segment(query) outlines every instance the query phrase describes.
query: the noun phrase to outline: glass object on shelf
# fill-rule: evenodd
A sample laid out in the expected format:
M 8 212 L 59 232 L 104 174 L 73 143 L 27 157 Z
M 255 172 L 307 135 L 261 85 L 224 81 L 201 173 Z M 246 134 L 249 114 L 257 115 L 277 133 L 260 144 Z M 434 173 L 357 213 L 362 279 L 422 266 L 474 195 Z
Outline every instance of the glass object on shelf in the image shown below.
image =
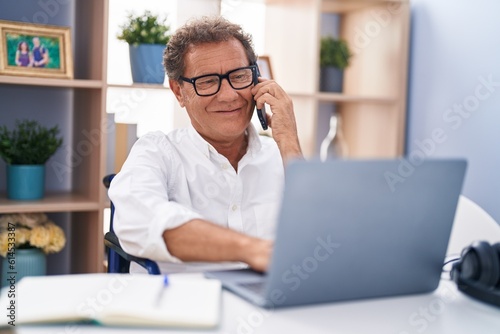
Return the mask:
M 321 143 L 320 148 L 320 159 L 324 161 L 329 158 L 339 158 L 347 156 L 347 147 L 343 139 L 342 131 L 341 126 L 341 120 L 340 115 L 333 111 L 330 117 L 330 128 L 328 133 Z

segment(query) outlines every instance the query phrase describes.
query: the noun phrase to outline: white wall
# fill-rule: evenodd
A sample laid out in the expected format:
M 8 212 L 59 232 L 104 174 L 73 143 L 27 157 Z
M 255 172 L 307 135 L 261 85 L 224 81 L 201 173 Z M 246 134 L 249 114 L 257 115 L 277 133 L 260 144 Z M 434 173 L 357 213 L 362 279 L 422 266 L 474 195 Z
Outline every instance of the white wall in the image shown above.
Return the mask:
M 468 1 L 464 0 L 412 0 L 412 33 L 409 89 L 407 154 L 413 154 L 420 150 L 430 157 L 465 157 L 469 163 L 463 193 L 484 208 L 496 221 L 500 221 L 500 62 L 500 22 L 499 18 L 500 2 L 493 0 Z M 442 140 L 433 140 L 433 132 L 440 129 L 444 132 Z

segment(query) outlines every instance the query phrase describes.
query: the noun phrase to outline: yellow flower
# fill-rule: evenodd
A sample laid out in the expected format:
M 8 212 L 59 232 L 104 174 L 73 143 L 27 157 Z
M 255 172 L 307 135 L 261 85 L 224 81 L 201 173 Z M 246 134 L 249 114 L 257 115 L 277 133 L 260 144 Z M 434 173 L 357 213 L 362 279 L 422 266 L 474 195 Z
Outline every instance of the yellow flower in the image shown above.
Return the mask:
M 11 214 L 8 214 L 0 216 L 0 231 L 6 230 L 8 227 L 9 223 L 15 223 L 16 217 L 16 215 Z
M 5 257 L 8 250 L 13 248 L 10 244 L 14 243 L 16 248 L 23 245 L 27 244 L 29 241 L 31 232 L 29 229 L 20 227 L 15 229 L 16 230 L 10 233 L 15 233 L 10 235 L 8 231 L 0 232 L 0 255 Z
M 66 241 L 64 233 L 62 229 L 58 226 L 50 223 L 45 225 L 49 233 L 49 243 L 44 246 L 43 249 L 46 254 L 58 252 L 65 246 Z
M 50 235 L 48 229 L 44 226 L 46 225 L 39 225 L 34 227 L 31 231 L 31 235 L 29 239 L 29 241 L 31 245 L 38 248 L 42 248 L 50 242 Z
M 25 227 L 32 228 L 47 221 L 48 220 L 47 216 L 43 213 L 22 213 L 18 214 L 12 214 L 2 215 L 0 218 L 0 230 L 4 230 L 11 224 L 16 224 L 16 226 L 21 226 Z
M 65 246 L 66 240 L 63 230 L 51 221 L 48 218 L 44 213 L 23 213 L 21 214 L 13 214 L 0 216 L 0 256 L 5 257 L 9 248 L 8 242 L 14 242 L 16 248 L 28 246 L 29 247 L 35 247 L 43 250 L 46 254 L 58 252 Z M 9 240 L 10 236 L 13 240 Z M 9 235 L 9 232 L 14 234 Z
M 31 230 L 27 228 L 21 227 L 17 227 L 15 231 L 15 239 L 16 247 L 23 245 L 29 242 L 31 233 Z
M 34 228 L 34 227 L 47 221 L 48 220 L 47 216 L 43 213 L 21 213 L 23 214 L 18 214 L 17 221 L 19 224 L 30 228 Z
M 0 233 L 0 256 L 5 257 L 9 248 L 8 243 L 8 235 L 5 233 Z

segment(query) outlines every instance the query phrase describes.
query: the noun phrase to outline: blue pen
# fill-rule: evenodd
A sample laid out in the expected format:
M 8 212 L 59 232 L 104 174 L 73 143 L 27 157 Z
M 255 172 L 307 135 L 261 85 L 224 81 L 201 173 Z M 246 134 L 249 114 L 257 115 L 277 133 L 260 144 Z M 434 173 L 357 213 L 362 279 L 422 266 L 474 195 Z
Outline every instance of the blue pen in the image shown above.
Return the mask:
M 167 274 L 166 276 L 165 274 L 163 277 L 163 283 L 157 297 L 156 304 L 156 306 L 159 306 L 161 302 L 165 288 L 168 286 L 169 283 Z

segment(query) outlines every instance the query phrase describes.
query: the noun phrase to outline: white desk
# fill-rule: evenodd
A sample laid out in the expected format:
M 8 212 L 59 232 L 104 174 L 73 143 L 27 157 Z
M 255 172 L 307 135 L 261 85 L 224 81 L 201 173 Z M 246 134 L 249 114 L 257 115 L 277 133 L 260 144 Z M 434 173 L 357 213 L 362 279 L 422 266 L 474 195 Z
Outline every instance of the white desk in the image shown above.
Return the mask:
M 255 307 L 229 292 L 223 291 L 223 313 L 220 328 L 210 331 L 160 330 L 109 328 L 91 326 L 65 327 L 33 327 L 17 328 L 17 333 L 27 334 L 100 333 L 169 333 L 198 334 L 206 333 L 241 334 L 279 334 L 283 333 L 318 334 L 334 333 L 407 334 L 421 333 L 432 334 L 458 334 L 465 333 L 500 334 L 500 309 L 471 299 L 459 292 L 453 283 L 443 279 L 437 290 L 430 294 L 391 298 L 326 304 L 269 311 Z M 457 252 L 475 240 L 500 241 L 500 227 L 482 209 L 466 198 L 461 197 L 449 248 L 449 252 Z
M 17 333 L 27 334 L 100 333 L 130 333 L 138 334 L 173 333 L 194 334 L 209 333 L 232 334 L 279 334 L 283 333 L 298 334 L 364 333 L 403 334 L 423 333 L 430 334 L 457 334 L 464 333 L 496 334 L 500 333 L 500 309 L 473 300 L 460 293 L 451 282 L 443 281 L 435 293 L 413 296 L 327 304 L 303 307 L 297 307 L 272 311 L 257 308 L 226 291 L 223 292 L 223 315 L 220 327 L 212 331 L 156 330 L 111 328 L 75 325 L 71 327 L 59 326 L 17 328 Z

